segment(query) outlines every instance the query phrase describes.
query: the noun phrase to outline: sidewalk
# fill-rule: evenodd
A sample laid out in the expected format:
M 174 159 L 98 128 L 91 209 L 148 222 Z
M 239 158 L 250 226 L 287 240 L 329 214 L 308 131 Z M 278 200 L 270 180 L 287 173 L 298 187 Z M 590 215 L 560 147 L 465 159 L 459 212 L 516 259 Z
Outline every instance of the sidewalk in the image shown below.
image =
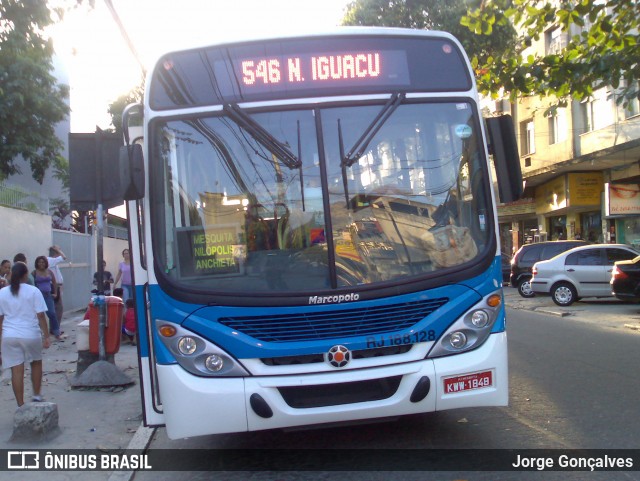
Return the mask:
M 504 287 L 505 304 L 508 308 L 528 310 L 557 316 L 569 322 L 575 321 L 580 322 L 595 323 L 599 325 L 635 333 L 640 332 L 640 304 L 625 303 L 612 297 L 608 298 L 586 298 L 567 307 L 562 307 L 555 304 L 550 296 L 536 296 L 532 298 L 524 298 L 518 294 L 517 289 L 512 287 Z
M 10 382 L 10 370 L 3 370 L 0 385 L 0 449 L 98 449 L 106 453 L 113 452 L 129 447 L 140 449 L 145 448 L 140 443 L 140 432 L 136 437 L 134 446 L 130 444 L 138 430 L 148 438 L 152 430 L 142 427 L 142 413 L 140 387 L 138 375 L 137 347 L 127 344 L 121 345 L 120 350 L 115 356 L 115 365 L 135 382 L 127 387 L 104 388 L 71 388 L 69 380 L 75 376 L 77 359 L 76 338 L 77 324 L 82 321 L 84 311 L 65 314 L 62 324 L 63 340 L 58 342 L 52 338 L 52 346 L 44 352 L 42 394 L 45 400 L 57 404 L 61 434 L 49 441 L 30 445 L 10 443 L 9 439 L 13 431 L 14 414 L 17 408 Z M 22 479 L 54 481 L 58 480 L 81 479 L 85 480 L 130 479 L 126 472 L 78 472 L 40 472 L 0 473 L 0 480 L 18 476 Z M 25 402 L 31 398 L 30 368 L 25 367 Z

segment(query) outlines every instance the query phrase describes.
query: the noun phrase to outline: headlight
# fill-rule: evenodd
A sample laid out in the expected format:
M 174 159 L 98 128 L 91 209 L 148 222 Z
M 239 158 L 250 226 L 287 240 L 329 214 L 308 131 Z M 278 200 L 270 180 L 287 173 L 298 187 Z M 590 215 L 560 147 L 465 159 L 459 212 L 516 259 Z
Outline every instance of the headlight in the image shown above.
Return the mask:
M 219 372 L 224 366 L 224 362 L 223 358 L 215 354 L 212 354 L 206 358 L 205 363 L 205 367 L 209 370 L 213 372 Z
M 232 377 L 249 376 L 249 374 L 239 362 L 223 350 L 211 342 L 176 324 L 165 321 L 157 320 L 156 327 L 159 338 L 175 358 L 179 365 L 190 373 L 201 376 L 225 376 Z
M 496 320 L 500 311 L 502 304 L 502 298 L 501 293 L 495 292 L 485 298 L 469 310 L 451 325 L 436 342 L 433 346 L 427 357 L 430 358 L 439 357 L 467 351 L 479 346 L 487 339 Z
M 178 348 L 181 353 L 185 355 L 191 355 L 195 352 L 197 348 L 197 344 L 196 340 L 192 337 L 182 337 L 178 342 Z
M 453 348 L 458 349 L 463 349 L 467 342 L 467 338 L 465 334 L 462 332 L 458 331 L 451 334 L 449 338 L 449 342 Z
M 473 325 L 478 328 L 482 328 L 486 326 L 489 322 L 489 315 L 483 310 L 477 310 L 472 313 L 470 320 Z

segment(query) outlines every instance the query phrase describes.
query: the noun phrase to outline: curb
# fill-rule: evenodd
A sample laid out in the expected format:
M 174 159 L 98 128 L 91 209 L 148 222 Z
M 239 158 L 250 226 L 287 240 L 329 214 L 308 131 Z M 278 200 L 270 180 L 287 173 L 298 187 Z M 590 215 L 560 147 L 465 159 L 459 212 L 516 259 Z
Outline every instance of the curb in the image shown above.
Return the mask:
M 640 324 L 624 324 L 624 327 L 627 328 L 638 331 L 640 331 Z
M 126 448 L 129 450 L 146 451 L 151 441 L 151 439 L 157 428 L 149 428 L 141 424 Z M 133 479 L 136 471 L 116 471 L 111 473 L 108 479 L 110 481 L 129 481 Z
M 556 311 L 544 309 L 537 308 L 533 311 L 547 314 L 552 315 L 559 317 L 566 317 L 571 315 L 571 313 L 570 312 L 566 312 Z

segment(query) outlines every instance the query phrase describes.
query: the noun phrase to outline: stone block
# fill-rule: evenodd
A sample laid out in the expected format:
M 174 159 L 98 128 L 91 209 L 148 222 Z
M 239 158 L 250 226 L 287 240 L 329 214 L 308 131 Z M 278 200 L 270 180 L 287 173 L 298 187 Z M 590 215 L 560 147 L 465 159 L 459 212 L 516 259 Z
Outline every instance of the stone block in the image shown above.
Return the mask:
M 34 442 L 50 440 L 60 434 L 58 408 L 56 403 L 46 402 L 30 402 L 22 405 L 15 413 L 13 431 L 10 442 Z

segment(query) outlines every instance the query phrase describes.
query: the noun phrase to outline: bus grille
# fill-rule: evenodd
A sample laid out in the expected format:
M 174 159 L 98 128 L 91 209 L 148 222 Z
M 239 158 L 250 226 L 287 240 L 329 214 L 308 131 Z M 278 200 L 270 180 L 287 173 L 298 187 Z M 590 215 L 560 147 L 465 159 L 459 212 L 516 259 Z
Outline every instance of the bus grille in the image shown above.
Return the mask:
M 396 393 L 403 376 L 395 376 L 389 378 L 328 385 L 281 387 L 278 390 L 289 407 L 301 409 L 331 406 L 388 399 Z
M 391 305 L 354 309 L 259 316 L 226 317 L 218 319 L 221 324 L 264 342 L 287 342 L 309 340 L 317 340 L 369 335 L 400 331 L 411 327 L 448 302 L 448 298 L 439 298 Z

